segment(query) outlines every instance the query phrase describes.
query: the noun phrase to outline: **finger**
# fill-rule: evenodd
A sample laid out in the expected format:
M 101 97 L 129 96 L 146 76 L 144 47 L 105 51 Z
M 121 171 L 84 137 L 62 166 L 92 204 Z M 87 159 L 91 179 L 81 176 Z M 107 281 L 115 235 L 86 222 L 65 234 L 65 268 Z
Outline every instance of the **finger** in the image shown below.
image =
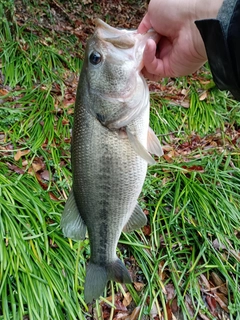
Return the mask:
M 144 17 L 140 23 L 137 31 L 139 31 L 137 32 L 143 34 L 146 33 L 149 29 L 153 28 L 152 27 L 148 13 L 144 16 Z
M 149 73 L 146 68 L 143 68 L 142 71 L 141 71 L 145 78 L 146 78 L 153 81 L 157 81 L 161 79 L 162 77 L 162 76 Z
M 147 42 L 143 55 L 143 59 L 144 65 L 148 73 L 158 75 L 163 73 L 163 63 L 161 59 L 157 59 L 156 56 L 156 44 L 153 39 L 149 39 Z

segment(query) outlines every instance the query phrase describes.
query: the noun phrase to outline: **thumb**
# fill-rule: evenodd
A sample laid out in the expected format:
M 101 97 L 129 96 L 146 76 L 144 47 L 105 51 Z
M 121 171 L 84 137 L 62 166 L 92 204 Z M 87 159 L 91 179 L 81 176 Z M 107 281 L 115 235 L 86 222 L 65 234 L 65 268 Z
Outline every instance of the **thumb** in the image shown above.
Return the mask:
M 140 23 L 137 31 L 139 32 L 137 33 L 142 33 L 142 34 L 147 32 L 152 26 L 150 20 L 148 12 L 144 17 Z

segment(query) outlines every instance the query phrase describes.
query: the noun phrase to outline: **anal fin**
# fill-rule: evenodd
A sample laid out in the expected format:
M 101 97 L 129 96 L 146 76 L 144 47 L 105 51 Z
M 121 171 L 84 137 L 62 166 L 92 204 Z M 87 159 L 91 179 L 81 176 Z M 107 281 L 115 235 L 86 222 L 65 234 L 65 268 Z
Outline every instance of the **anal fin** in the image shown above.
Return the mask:
M 124 225 L 123 232 L 127 232 L 129 233 L 146 225 L 147 221 L 146 215 L 144 213 L 139 205 L 137 204 L 130 218 L 125 226 Z
M 76 202 L 74 196 L 73 190 L 72 189 L 66 202 L 62 216 L 60 225 L 62 229 L 64 236 L 76 240 L 82 240 L 85 238 L 86 234 L 86 226 L 83 220 L 82 219 L 77 207 Z

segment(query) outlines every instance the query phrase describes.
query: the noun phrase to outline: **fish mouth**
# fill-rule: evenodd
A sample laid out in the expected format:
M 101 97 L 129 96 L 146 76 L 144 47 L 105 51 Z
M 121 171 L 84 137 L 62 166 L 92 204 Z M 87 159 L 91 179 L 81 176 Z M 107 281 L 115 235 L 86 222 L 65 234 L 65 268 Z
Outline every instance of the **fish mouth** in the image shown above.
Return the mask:
M 143 63 L 143 53 L 148 39 L 153 39 L 156 43 L 159 41 L 160 37 L 158 33 L 151 28 L 147 33 L 143 34 L 138 33 L 137 30 L 118 29 L 111 26 L 106 23 L 100 19 L 96 19 L 95 22 L 96 29 L 95 33 L 98 39 L 104 41 L 113 45 L 114 47 L 122 49 L 131 49 L 131 54 L 136 62 L 136 67 L 137 71 L 141 71 L 144 66 Z

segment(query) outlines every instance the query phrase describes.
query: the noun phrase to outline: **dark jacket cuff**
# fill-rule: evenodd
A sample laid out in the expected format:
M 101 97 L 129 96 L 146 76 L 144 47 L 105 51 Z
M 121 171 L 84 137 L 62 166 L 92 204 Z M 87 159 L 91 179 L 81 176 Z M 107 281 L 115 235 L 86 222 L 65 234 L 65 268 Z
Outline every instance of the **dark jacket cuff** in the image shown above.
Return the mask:
M 224 30 L 223 24 L 218 19 L 212 19 L 195 21 L 196 25 L 200 32 L 205 45 L 209 63 L 214 80 L 219 89 L 224 90 L 229 90 L 237 100 L 240 100 L 240 21 L 240 4 L 235 7 L 233 15 L 229 18 L 230 20 L 227 30 Z

